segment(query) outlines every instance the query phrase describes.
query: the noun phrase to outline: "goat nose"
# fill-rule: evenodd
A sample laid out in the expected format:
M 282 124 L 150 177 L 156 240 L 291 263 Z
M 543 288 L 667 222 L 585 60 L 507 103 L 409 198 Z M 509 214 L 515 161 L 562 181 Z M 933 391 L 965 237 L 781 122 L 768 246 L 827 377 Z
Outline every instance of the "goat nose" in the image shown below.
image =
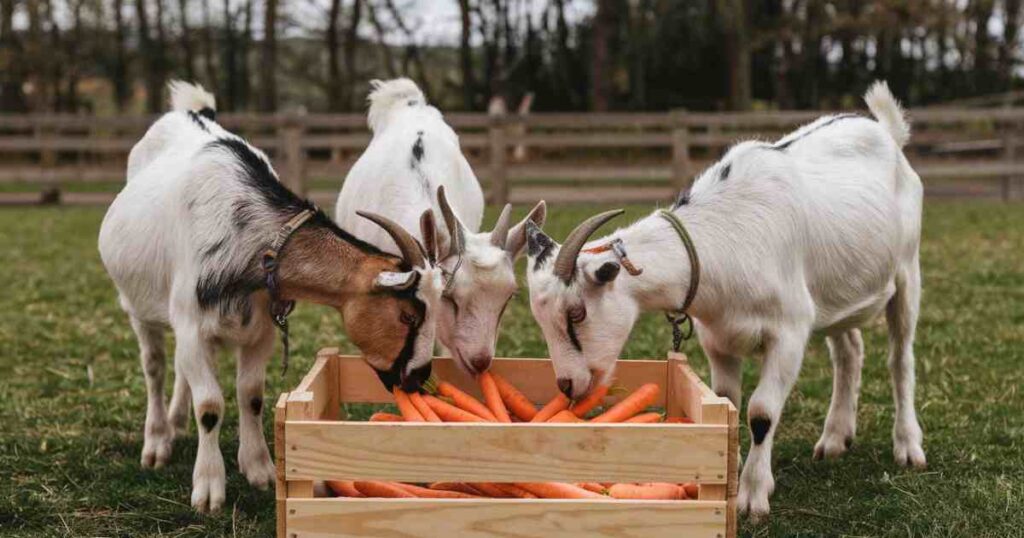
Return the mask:
M 569 398 L 572 399 L 573 395 L 572 391 L 573 383 L 571 379 L 557 379 L 557 385 L 560 391 Z
M 482 373 L 488 370 L 490 366 L 491 362 L 491 357 L 485 355 L 483 356 L 478 356 L 471 359 L 470 362 L 472 369 L 477 373 Z

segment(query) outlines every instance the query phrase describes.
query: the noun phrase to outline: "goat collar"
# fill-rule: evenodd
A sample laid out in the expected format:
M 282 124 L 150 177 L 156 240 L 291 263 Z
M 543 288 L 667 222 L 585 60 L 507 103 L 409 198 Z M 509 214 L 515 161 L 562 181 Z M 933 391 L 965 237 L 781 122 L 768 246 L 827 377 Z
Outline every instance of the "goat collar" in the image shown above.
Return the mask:
M 658 212 L 663 218 L 669 222 L 680 238 L 686 250 L 691 265 L 689 287 L 682 305 L 678 310 L 666 312 L 666 318 L 673 326 L 673 350 L 679 352 L 683 340 L 689 339 L 693 332 L 693 320 L 687 312 L 695 298 L 700 280 L 700 264 L 696 249 L 691 237 L 680 218 L 672 212 L 663 209 Z M 684 336 L 681 327 L 685 323 L 689 324 L 689 331 Z
M 272 243 L 264 253 L 261 264 L 264 271 L 265 281 L 270 297 L 269 309 L 272 320 L 281 332 L 283 351 L 283 365 L 282 376 L 287 372 L 289 355 L 289 342 L 288 317 L 294 307 L 295 301 L 282 300 L 277 280 L 278 256 L 293 233 L 314 215 L 315 211 L 311 209 L 306 209 L 288 220 L 278 231 Z

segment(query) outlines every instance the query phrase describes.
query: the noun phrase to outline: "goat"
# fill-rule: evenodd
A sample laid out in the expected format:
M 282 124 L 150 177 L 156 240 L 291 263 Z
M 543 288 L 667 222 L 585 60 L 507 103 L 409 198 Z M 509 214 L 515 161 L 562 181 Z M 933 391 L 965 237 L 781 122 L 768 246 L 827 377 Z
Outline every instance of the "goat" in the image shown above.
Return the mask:
M 141 464 L 145 467 L 160 467 L 168 461 L 174 436 L 185 429 L 191 400 L 195 402 L 198 439 L 191 503 L 199 511 L 218 511 L 225 499 L 225 469 L 217 438 L 225 409 L 214 362 L 219 345 L 237 349 L 237 401 L 239 409 L 239 468 L 253 486 L 264 488 L 275 480 L 275 470 L 262 431 L 265 367 L 273 351 L 274 327 L 269 309 L 273 302 L 310 301 L 335 307 L 343 316 L 347 333 L 388 388 L 397 384 L 414 391 L 429 376 L 436 306 L 440 299 L 441 272 L 423 254 L 437 251 L 432 213 L 421 218 L 426 247 L 395 223 L 371 213 L 364 216 L 381 226 L 399 246 L 400 257 L 392 256 L 342 230 L 313 204 L 298 197 L 282 185 L 265 155 L 215 123 L 214 98 L 200 87 L 173 81 L 170 85 L 173 110 L 156 121 L 130 153 L 126 185 L 110 206 L 99 233 L 99 251 L 139 342 L 148 396 Z M 169 419 L 163 402 L 164 334 L 168 326 L 175 335 L 175 379 Z M 277 248 L 276 269 L 266 272 L 266 249 Z M 282 231 L 286 224 L 297 228 Z
M 774 482 L 771 471 L 771 449 L 783 405 L 799 373 L 806 344 L 813 331 L 825 334 L 834 368 L 834 386 L 829 414 L 814 452 L 816 458 L 839 456 L 847 450 L 855 434 L 857 403 L 864 349 L 859 328 L 885 310 L 889 328 L 889 363 L 895 403 L 894 454 L 898 464 L 919 467 L 926 463 L 913 397 L 915 383 L 913 345 L 920 295 L 919 243 L 923 185 L 901 150 L 910 136 L 900 105 L 881 81 L 868 90 L 865 100 L 875 120 L 851 114 L 824 117 L 773 143 L 749 141 L 734 145 L 719 162 L 706 169 L 671 209 L 689 233 L 699 255 L 698 276 L 671 219 L 657 212 L 596 241 L 586 242 L 599 226 L 622 211 L 593 216 L 574 230 L 561 247 L 536 228 L 528 227 L 528 279 L 532 311 L 544 334 L 562 391 L 578 399 L 596 382 L 608 382 L 630 331 L 641 311 L 679 311 L 692 279 L 699 276 L 699 287 L 688 311 L 710 364 L 713 390 L 741 407 L 741 357 L 754 355 L 762 360 L 759 382 L 749 401 L 747 415 L 753 441 L 741 475 L 737 507 L 757 520 L 767 515 Z M 621 250 L 642 273 L 620 278 Z M 619 252 L 600 247 L 621 239 Z
M 372 81 L 369 100 L 368 126 L 374 134 L 370 144 L 348 173 L 337 201 L 335 217 L 340 224 L 383 249 L 390 249 L 386 237 L 354 216 L 357 209 L 370 209 L 407 226 L 422 211 L 432 211 L 446 223 L 439 233 L 438 243 L 443 254 L 440 263 L 447 276 L 442 304 L 437 317 L 438 338 L 451 352 L 460 366 L 470 374 L 486 371 L 494 355 L 497 329 L 506 306 L 517 289 L 513 263 L 525 246 L 524 223 L 528 220 L 542 227 L 546 214 L 545 202 L 538 203 L 524 220 L 510 229 L 510 206 L 505 207 L 491 232 L 478 232 L 482 218 L 484 199 L 479 183 L 460 149 L 459 139 L 436 108 L 427 104 L 424 96 L 414 82 L 403 78 L 387 81 Z

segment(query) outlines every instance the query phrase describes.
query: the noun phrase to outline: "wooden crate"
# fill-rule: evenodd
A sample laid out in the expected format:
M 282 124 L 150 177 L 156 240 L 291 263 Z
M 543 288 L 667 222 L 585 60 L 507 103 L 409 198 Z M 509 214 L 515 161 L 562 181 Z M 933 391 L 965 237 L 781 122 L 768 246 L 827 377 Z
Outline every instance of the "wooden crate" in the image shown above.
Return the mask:
M 546 537 L 734 537 L 736 533 L 736 505 L 738 450 L 738 415 L 730 401 L 717 396 L 697 377 L 682 354 L 669 354 L 668 361 L 620 361 L 615 382 L 631 390 L 646 382 L 658 382 L 664 389 L 659 403 L 672 415 L 688 415 L 695 424 L 555 424 L 377 423 L 344 421 L 341 403 L 390 403 L 394 400 L 360 357 L 338 355 L 337 350 L 325 348 L 296 390 L 281 395 L 275 408 L 275 446 L 277 469 L 277 534 L 279 538 L 336 537 Z M 699 482 L 699 500 L 660 501 L 513 499 L 388 499 L 316 498 L 313 482 L 327 479 L 352 480 L 506 482 L 554 481 L 571 482 Z M 538 359 L 496 359 L 492 367 L 537 403 L 548 402 L 556 393 L 551 361 Z M 477 384 L 445 357 L 434 360 L 434 373 L 479 397 Z

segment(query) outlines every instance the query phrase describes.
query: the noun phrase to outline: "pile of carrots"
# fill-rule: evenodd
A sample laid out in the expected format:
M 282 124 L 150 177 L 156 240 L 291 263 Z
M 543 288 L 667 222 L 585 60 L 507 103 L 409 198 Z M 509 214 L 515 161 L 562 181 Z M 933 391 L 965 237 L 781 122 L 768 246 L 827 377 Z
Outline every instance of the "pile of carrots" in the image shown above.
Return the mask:
M 375 422 L 562 422 L 628 423 L 693 422 L 685 417 L 664 418 L 661 413 L 643 411 L 657 401 L 661 387 L 652 383 L 643 385 L 611 407 L 590 419 L 584 418 L 601 404 L 611 387 L 604 385 L 598 386 L 584 398 L 574 403 L 561 393 L 538 410 L 528 398 L 498 374 L 487 372 L 477 377 L 485 400 L 480 401 L 449 383 L 432 378 L 425 386 L 428 394 L 406 393 L 396 387 L 393 392 L 400 415 L 383 412 L 375 413 L 369 420 Z M 422 486 L 398 482 L 370 481 L 327 481 L 327 485 L 336 495 L 346 497 L 423 498 L 540 498 L 680 500 L 697 498 L 698 488 L 696 484 L 650 483 L 638 484 L 614 483 L 485 483 L 439 482 Z

